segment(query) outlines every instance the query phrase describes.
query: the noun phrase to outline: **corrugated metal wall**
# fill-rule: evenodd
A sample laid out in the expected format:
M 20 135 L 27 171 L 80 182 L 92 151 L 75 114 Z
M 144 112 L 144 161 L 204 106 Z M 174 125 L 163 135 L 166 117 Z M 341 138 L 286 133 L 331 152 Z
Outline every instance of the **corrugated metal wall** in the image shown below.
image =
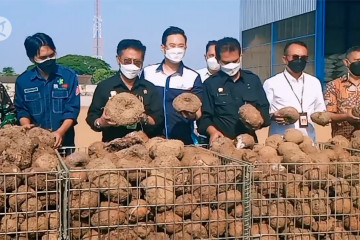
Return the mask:
M 305 13 L 316 10 L 316 0 L 240 0 L 240 32 L 249 29 L 273 22 L 287 18 Z

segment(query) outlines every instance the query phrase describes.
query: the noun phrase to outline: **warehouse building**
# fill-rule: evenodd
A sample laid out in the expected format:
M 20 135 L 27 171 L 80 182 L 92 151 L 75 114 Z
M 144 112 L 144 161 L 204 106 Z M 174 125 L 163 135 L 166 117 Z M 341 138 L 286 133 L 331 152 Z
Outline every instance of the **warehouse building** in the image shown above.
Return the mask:
M 240 37 L 242 41 L 243 53 L 243 68 L 250 70 L 259 75 L 262 81 L 277 73 L 283 71 L 284 67 L 282 60 L 284 46 L 288 41 L 299 40 L 304 42 L 308 45 L 309 51 L 309 61 L 305 71 L 316 76 L 324 83 L 344 74 L 347 70 L 342 61 L 344 57 L 344 53 L 349 47 L 360 44 L 360 0 L 350 0 L 240 0 Z

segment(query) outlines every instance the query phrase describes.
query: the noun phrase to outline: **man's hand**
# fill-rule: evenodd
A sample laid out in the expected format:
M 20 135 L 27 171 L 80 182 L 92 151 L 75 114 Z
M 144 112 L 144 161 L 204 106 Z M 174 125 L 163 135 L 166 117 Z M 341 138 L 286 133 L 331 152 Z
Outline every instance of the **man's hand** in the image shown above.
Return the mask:
M 29 124 L 31 123 L 23 125 L 22 126 L 23 128 L 27 130 L 31 129 L 31 128 L 35 127 L 35 124 Z
M 53 135 L 55 139 L 55 143 L 53 147 L 55 149 L 59 148 L 62 145 L 63 137 L 64 134 L 61 132 L 57 130 L 57 131 L 52 132 Z
M 149 119 L 148 115 L 147 115 L 144 113 L 142 113 L 139 118 L 139 122 L 142 124 L 147 125 L 149 121 Z
M 217 139 L 225 136 L 219 131 L 217 131 L 212 134 L 210 134 L 210 145 Z
M 180 113 L 183 117 L 191 120 L 195 120 L 196 118 L 196 113 L 194 113 L 186 111 L 181 111 Z
M 272 116 L 272 120 L 277 121 L 275 122 L 281 125 L 287 125 L 288 123 L 286 122 L 284 117 L 278 114 L 278 111 L 274 112 Z
M 351 123 L 360 123 L 360 117 L 357 117 L 353 115 L 351 110 L 352 109 L 348 110 L 347 115 L 347 121 Z
M 210 137 L 209 142 L 211 146 L 212 142 L 221 137 L 224 137 L 224 135 L 213 126 L 209 126 L 207 129 L 208 134 L 209 132 Z
M 144 113 L 140 116 L 140 123 L 146 125 L 154 125 L 156 124 L 154 119 L 151 116 Z
M 99 119 L 101 127 L 108 127 L 113 126 L 111 127 L 119 126 L 116 123 L 111 121 L 110 117 L 109 117 L 105 114 L 105 110 L 102 115 Z

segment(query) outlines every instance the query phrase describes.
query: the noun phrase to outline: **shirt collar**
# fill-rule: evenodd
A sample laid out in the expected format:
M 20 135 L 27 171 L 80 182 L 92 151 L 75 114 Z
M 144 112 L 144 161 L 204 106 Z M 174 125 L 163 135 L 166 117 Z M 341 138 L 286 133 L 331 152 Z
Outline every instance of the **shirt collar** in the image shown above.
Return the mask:
M 119 70 L 115 76 L 116 80 L 114 86 L 115 87 L 120 86 L 126 89 L 128 89 L 128 88 L 123 81 L 121 77 L 121 71 Z M 142 84 L 142 81 L 138 78 L 140 77 L 136 77 L 134 84 L 132 89 L 136 89 L 138 86 Z
M 215 74 L 219 74 L 224 81 L 225 82 L 227 81 L 234 82 L 234 81 L 231 76 L 227 75 L 227 74 L 220 70 Z M 236 81 L 235 82 L 243 81 L 243 77 L 244 75 L 242 69 L 238 70 L 240 71 L 240 78 Z
M 341 82 L 347 82 L 345 81 L 352 82 L 350 81 L 349 80 L 349 74 L 344 74 L 341 78 L 340 76 Z
M 209 70 L 210 69 L 206 68 L 206 72 L 205 75 L 209 77 L 210 76 L 212 75 Z
M 42 75 L 41 75 L 37 66 L 35 66 L 30 70 L 32 73 L 30 77 L 31 82 L 32 81 L 36 79 L 36 78 L 40 79 L 45 80 Z M 57 65 L 57 69 L 55 73 L 55 75 L 57 75 L 61 77 L 62 77 L 62 75 L 59 70 L 59 65 Z
M 287 79 L 290 81 L 294 82 L 298 82 L 297 79 L 296 79 L 290 74 L 286 68 L 285 67 L 284 73 Z M 302 72 L 302 73 L 298 80 L 303 80 L 304 78 L 304 72 Z
M 177 74 L 181 76 L 183 75 L 183 71 L 184 65 L 182 61 L 181 61 L 179 65 L 179 67 L 175 73 L 173 74 Z M 164 59 L 157 68 L 156 71 L 160 71 L 164 72 L 163 69 L 163 64 L 165 63 L 165 59 Z

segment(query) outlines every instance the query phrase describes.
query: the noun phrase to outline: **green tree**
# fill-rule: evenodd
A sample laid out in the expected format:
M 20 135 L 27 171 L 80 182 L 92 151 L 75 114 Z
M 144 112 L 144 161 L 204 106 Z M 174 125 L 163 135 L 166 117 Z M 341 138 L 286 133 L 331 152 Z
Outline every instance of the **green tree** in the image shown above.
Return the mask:
M 94 73 L 92 77 L 91 81 L 93 84 L 97 84 L 102 81 L 112 76 L 116 73 L 116 71 L 107 69 L 97 69 Z
M 57 59 L 57 63 L 61 64 L 61 65 L 70 67 L 71 68 L 76 71 L 79 75 L 85 74 L 92 75 L 94 74 L 96 70 L 101 69 L 110 70 L 110 65 L 104 61 L 100 59 L 88 56 L 74 55 L 67 55 Z
M 96 70 L 99 69 L 103 69 L 110 70 L 110 65 L 104 61 L 100 59 L 88 56 L 74 55 L 67 55 L 57 59 L 58 64 L 72 68 L 77 74 L 82 75 L 93 75 Z M 31 69 L 36 65 L 31 65 L 29 66 L 28 66 L 27 70 Z
M 2 74 L 0 75 L 7 76 L 15 76 L 16 74 L 13 68 L 14 67 L 4 67 L 2 71 Z

